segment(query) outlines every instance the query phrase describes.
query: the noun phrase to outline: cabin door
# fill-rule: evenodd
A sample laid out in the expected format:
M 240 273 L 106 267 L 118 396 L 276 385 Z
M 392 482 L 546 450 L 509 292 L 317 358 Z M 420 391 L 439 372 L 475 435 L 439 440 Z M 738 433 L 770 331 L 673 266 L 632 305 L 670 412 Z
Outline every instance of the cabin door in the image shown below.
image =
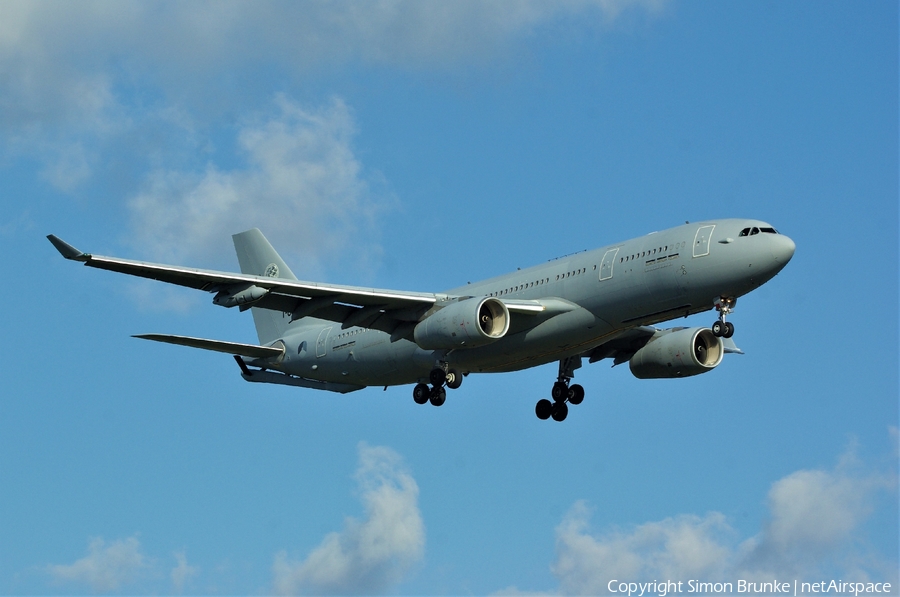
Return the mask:
M 607 250 L 601 262 L 599 280 L 603 281 L 612 278 L 615 258 L 619 249 L 618 248 Z
M 699 228 L 695 236 L 693 247 L 693 257 L 700 257 L 708 255 L 710 251 L 710 244 L 712 233 L 716 225 L 708 225 Z
M 327 352 L 327 343 L 330 332 L 332 330 L 332 326 L 330 326 L 325 328 L 319 333 L 316 344 L 316 357 L 322 357 L 326 356 Z

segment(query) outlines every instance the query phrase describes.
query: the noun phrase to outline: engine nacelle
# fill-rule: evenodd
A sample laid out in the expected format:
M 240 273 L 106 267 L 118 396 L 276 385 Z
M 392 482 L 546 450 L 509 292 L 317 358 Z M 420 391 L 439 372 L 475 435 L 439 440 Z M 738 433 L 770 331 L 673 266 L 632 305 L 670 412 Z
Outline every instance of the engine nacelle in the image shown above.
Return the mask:
M 680 328 L 658 331 L 648 343 L 634 354 L 630 360 L 630 370 L 635 377 L 642 379 L 687 377 L 707 372 L 719 365 L 724 355 L 724 348 L 722 340 L 714 335 L 709 328 Z
M 495 298 L 472 298 L 449 304 L 417 324 L 414 330 L 414 338 L 417 345 L 424 350 L 471 348 L 483 346 L 501 338 L 508 332 L 510 319 L 509 311 L 502 301 Z

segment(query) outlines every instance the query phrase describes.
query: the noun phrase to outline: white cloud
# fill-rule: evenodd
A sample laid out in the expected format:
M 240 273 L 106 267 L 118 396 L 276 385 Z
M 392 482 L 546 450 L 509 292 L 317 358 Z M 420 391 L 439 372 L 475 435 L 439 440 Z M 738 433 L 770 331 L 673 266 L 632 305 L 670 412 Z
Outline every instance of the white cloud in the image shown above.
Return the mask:
M 880 490 L 896 490 L 896 478 L 888 474 L 864 474 L 855 455 L 855 446 L 851 445 L 834 470 L 803 470 L 794 472 L 773 484 L 767 496 L 770 516 L 761 533 L 741 545 L 742 556 L 739 566 L 741 573 L 748 577 L 763 578 L 776 574 L 789 575 L 814 572 L 824 564 L 836 563 L 840 567 L 840 560 L 855 559 L 846 549 L 852 542 L 858 529 L 871 512 L 874 495 Z
M 58 582 L 70 582 L 89 585 L 94 592 L 116 591 L 124 585 L 134 581 L 149 565 L 147 558 L 141 553 L 139 541 L 135 536 L 124 540 L 117 540 L 108 544 L 101 538 L 94 538 L 89 541 L 88 555 L 70 565 L 51 565 L 46 567 L 46 571 Z
M 80 142 L 76 142 L 68 146 L 57 146 L 51 150 L 56 156 L 51 156 L 48 150 L 48 162 L 45 166 L 42 173 L 44 178 L 48 180 L 53 186 L 60 190 L 71 191 L 90 177 L 91 173 L 91 168 L 89 164 L 89 157 Z
M 560 590 L 567 594 L 599 594 L 607 592 L 607 583 L 612 579 L 633 580 L 637 579 L 708 578 L 719 576 L 730 555 L 727 538 L 732 532 L 721 513 L 711 513 L 703 517 L 686 515 L 641 525 L 629 532 L 612 532 L 597 538 L 587 533 L 589 511 L 582 501 L 574 505 L 557 530 L 557 559 L 551 569 L 560 581 Z
M 774 578 L 817 578 L 821 574 L 839 574 L 846 580 L 869 580 L 873 577 L 897 583 L 896 571 L 875 555 L 860 547 L 862 528 L 878 492 L 884 490 L 896 492 L 897 480 L 894 475 L 866 472 L 856 460 L 852 445 L 833 470 L 800 470 L 773 483 L 768 495 L 769 519 L 757 535 L 741 542 L 723 514 L 714 511 L 703 516 L 682 515 L 656 522 L 649 522 L 627 530 L 616 530 L 597 535 L 589 533 L 589 511 L 584 502 L 576 503 L 556 530 L 556 559 L 551 569 L 560 582 L 559 591 L 566 594 L 606 594 L 610 580 L 645 582 L 661 579 L 681 580 L 732 581 L 738 579 L 770 581 Z
M 0 129 L 3 133 L 0 150 L 39 157 L 48 181 L 67 192 L 90 179 L 96 167 L 122 151 L 133 151 L 136 157 L 155 151 L 134 145 L 155 140 L 169 127 L 168 135 L 188 135 L 195 123 L 243 112 L 272 91 L 260 83 L 260 72 L 277 73 L 281 80 L 304 80 L 313 70 L 334 68 L 349 62 L 407 68 L 485 67 L 542 27 L 563 21 L 583 30 L 605 25 L 632 6 L 653 14 L 663 0 L 570 0 L 555 2 L 536 0 L 425 2 L 414 0 L 384 0 L 369 2 L 170 2 L 152 3 L 122 0 L 98 0 L 69 3 L 33 0 L 8 0 L 0 4 Z M 189 118 L 169 119 L 173 112 Z
M 317 594 L 369 594 L 383 592 L 396 585 L 424 554 L 425 532 L 417 502 L 419 488 L 397 453 L 387 447 L 371 447 L 361 443 L 359 450 L 359 466 L 355 474 L 366 513 L 362 522 L 349 517 L 342 532 L 329 534 L 303 561 L 291 561 L 285 551 L 276 554 L 273 566 L 273 585 L 275 593 L 284 594 L 310 593 Z
M 197 567 L 188 565 L 185 552 L 182 551 L 173 553 L 178 564 L 171 570 L 170 575 L 175 592 L 179 593 L 183 592 L 185 584 L 199 572 Z
M 665 0 L 563 0 L 551 3 L 535 0 L 508 0 L 501 4 L 464 0 L 449 3 L 389 0 L 360 3 L 335 2 L 274 2 L 250 4 L 233 0 L 213 3 L 164 2 L 151 5 L 135 1 L 94 0 L 82 2 L 75 6 L 45 1 L 4 2 L 0 30 L 0 74 L 26 84 L 23 91 L 33 97 L 47 78 L 33 75 L 106 72 L 113 63 L 124 69 L 141 69 L 162 77 L 182 77 L 274 60 L 286 68 L 303 70 L 315 65 L 332 65 L 349 60 L 401 66 L 439 66 L 471 58 L 492 59 L 484 53 L 532 33 L 540 26 L 568 19 L 585 28 L 602 26 L 632 7 L 651 13 L 658 12 Z
M 200 305 L 205 305 L 207 301 L 211 301 L 211 297 L 197 292 L 194 290 L 160 283 L 156 281 L 142 279 L 128 280 L 123 288 L 125 293 L 135 304 L 140 311 L 151 313 L 178 313 L 182 314 L 189 313 Z
M 362 167 L 353 152 L 351 143 L 354 127 L 351 111 L 341 100 L 335 99 L 319 110 L 308 110 L 280 94 L 275 101 L 277 112 L 244 125 L 238 133 L 238 142 L 246 164 L 226 171 L 211 164 L 202 172 L 180 171 L 157 171 L 151 175 L 145 189 L 128 203 L 132 213 L 133 241 L 143 254 L 175 263 L 225 256 L 232 257 L 231 234 L 258 226 L 280 252 L 299 252 L 304 261 L 291 267 L 298 273 L 315 269 L 320 259 L 337 257 L 349 248 L 360 249 L 356 265 L 362 267 L 370 260 L 378 260 L 379 250 L 373 238 L 374 221 L 385 200 L 375 197 L 361 173 Z

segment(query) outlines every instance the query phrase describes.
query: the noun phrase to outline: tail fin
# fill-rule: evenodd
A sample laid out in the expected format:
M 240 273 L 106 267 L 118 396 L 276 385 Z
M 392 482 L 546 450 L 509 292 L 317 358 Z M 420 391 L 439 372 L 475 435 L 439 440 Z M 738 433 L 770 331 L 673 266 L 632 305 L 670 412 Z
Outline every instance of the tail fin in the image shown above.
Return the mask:
M 255 228 L 232 236 L 242 274 L 267 276 L 292 280 L 297 279 L 291 270 L 260 231 Z M 289 320 L 279 313 L 270 310 L 258 308 L 251 308 L 260 343 L 267 344 L 281 338 L 289 324 Z

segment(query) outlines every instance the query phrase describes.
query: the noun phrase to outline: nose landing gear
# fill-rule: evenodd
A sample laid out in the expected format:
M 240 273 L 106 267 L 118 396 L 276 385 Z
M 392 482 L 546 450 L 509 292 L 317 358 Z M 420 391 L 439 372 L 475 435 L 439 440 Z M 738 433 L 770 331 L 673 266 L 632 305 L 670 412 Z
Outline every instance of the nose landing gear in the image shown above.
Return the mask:
M 558 380 L 553 385 L 551 391 L 552 402 L 546 399 L 542 399 L 537 402 L 535 409 L 536 416 L 543 421 L 552 417 L 556 421 L 562 421 L 566 419 L 568 414 L 568 404 L 577 405 L 583 401 L 585 393 L 583 387 L 578 384 L 570 384 L 571 379 L 574 375 L 574 370 L 581 367 L 581 357 L 571 357 L 560 361 Z
M 725 321 L 727 315 L 735 308 L 737 298 L 733 297 L 726 297 L 722 296 L 717 299 L 714 304 L 716 309 L 719 313 L 719 318 L 711 327 L 713 334 L 717 337 L 731 338 L 733 336 L 735 329 L 733 324 Z

